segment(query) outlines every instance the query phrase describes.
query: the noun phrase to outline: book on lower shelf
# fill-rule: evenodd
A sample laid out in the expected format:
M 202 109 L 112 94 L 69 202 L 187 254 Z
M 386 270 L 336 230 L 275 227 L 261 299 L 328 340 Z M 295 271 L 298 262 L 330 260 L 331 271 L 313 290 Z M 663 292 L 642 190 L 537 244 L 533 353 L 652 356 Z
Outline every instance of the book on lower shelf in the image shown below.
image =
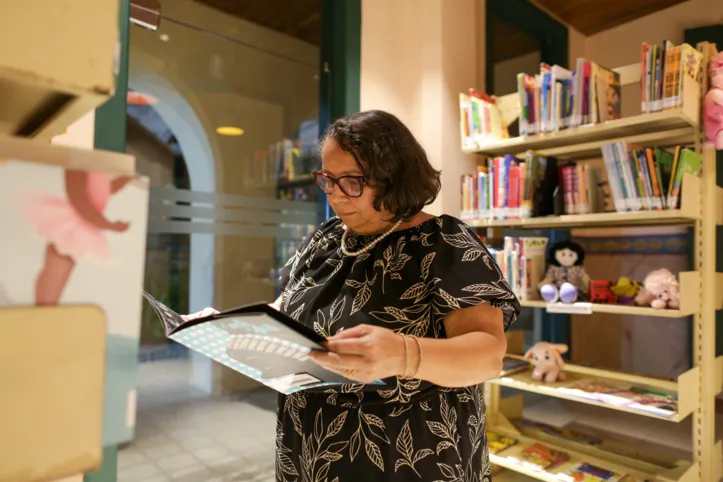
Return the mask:
M 636 482 L 640 480 L 624 473 L 616 472 L 586 460 L 581 456 L 573 456 L 568 452 L 534 440 L 496 432 L 490 429 L 486 431 L 491 462 L 495 464 L 501 464 L 514 471 L 516 467 L 529 470 L 533 473 L 548 475 L 544 480 L 552 479 L 567 482 Z
M 607 384 L 596 379 L 582 379 L 558 388 L 561 392 L 615 406 L 643 412 L 647 412 L 664 417 L 672 417 L 676 414 L 678 405 L 677 396 L 670 394 L 654 391 L 646 388 L 633 385 L 615 385 Z
M 168 338 L 271 388 L 283 394 L 290 394 L 300 390 L 307 390 L 356 382 L 320 367 L 307 356 L 313 350 L 326 350 L 322 345 L 325 338 L 267 304 L 254 304 L 228 310 L 208 316 L 186 321 L 177 313 L 145 291 L 143 295 L 155 310 Z M 367 385 L 375 389 L 384 386 L 385 382 L 379 380 Z
M 516 296 L 521 300 L 540 300 L 540 295 L 536 284 L 544 277 L 546 266 L 546 249 L 549 239 L 545 237 L 518 237 L 504 236 L 502 249 L 491 245 L 487 246 L 488 250 L 501 270 Z
M 616 211 L 665 210 L 678 210 L 683 177 L 687 173 L 700 176 L 702 162 L 701 155 L 691 149 L 678 146 L 671 151 L 659 148 L 642 148 L 628 144 L 622 140 L 602 146 L 603 159 L 613 202 Z

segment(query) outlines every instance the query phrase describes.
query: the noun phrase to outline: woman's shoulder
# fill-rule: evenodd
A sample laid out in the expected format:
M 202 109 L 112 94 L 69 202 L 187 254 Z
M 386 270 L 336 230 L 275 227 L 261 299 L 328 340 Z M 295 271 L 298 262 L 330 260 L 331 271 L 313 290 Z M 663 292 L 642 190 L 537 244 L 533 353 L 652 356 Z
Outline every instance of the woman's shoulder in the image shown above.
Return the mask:
M 434 218 L 434 223 L 427 222 L 425 228 L 421 232 L 427 236 L 427 240 L 429 244 L 434 244 L 437 249 L 467 248 L 474 246 L 482 246 L 482 242 L 475 230 L 459 219 L 449 215 L 442 215 Z

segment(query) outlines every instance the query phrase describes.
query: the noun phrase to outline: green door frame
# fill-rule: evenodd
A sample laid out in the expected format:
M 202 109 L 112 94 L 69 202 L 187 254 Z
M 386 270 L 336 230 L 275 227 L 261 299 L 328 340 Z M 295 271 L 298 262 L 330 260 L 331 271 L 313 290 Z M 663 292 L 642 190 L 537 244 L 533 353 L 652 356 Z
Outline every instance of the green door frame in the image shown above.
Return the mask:
M 360 111 L 360 67 L 361 45 L 361 0 L 322 0 L 322 37 L 320 57 L 319 86 L 319 128 L 322 133 L 336 118 Z M 318 204 L 318 216 L 320 222 L 330 217 L 331 213 L 326 197 L 320 194 Z
M 96 110 L 94 130 L 94 148 L 119 152 L 126 152 L 126 123 L 128 76 L 129 35 L 130 21 L 130 0 L 120 0 L 119 25 L 119 39 L 120 47 L 119 70 L 116 77 L 116 87 L 114 96 Z M 83 482 L 117 482 L 117 464 L 118 446 L 105 446 L 103 450 L 101 467 L 95 472 L 85 474 Z
M 568 28 L 538 8 L 527 0 L 487 0 L 485 20 L 486 24 L 486 40 L 485 44 L 486 60 L 485 70 L 486 74 L 486 80 L 485 91 L 494 92 L 494 45 L 493 24 L 495 17 L 516 28 L 539 41 L 541 62 L 568 68 L 569 60 L 569 33 Z M 543 309 L 542 320 L 542 339 L 549 342 L 570 344 L 570 317 L 566 315 L 546 313 Z M 568 231 L 551 231 L 544 233 L 550 240 L 550 244 L 570 237 Z

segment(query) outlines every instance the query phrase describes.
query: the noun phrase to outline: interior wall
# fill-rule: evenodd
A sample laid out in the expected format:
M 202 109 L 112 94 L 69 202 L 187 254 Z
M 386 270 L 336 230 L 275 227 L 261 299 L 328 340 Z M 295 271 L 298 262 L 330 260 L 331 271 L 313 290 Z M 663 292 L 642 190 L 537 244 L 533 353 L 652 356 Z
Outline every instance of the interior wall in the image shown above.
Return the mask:
M 479 26 L 484 24 L 484 2 L 476 0 L 457 0 L 453 2 L 442 0 L 365 0 L 362 4 L 361 86 L 360 104 L 362 110 L 381 109 L 395 114 L 409 127 L 425 149 L 433 165 L 442 171 L 442 190 L 437 200 L 428 210 L 434 214 L 457 213 L 460 207 L 459 194 L 459 179 L 462 174 L 474 168 L 475 158 L 460 151 L 458 94 L 473 86 L 484 85 L 484 50 Z

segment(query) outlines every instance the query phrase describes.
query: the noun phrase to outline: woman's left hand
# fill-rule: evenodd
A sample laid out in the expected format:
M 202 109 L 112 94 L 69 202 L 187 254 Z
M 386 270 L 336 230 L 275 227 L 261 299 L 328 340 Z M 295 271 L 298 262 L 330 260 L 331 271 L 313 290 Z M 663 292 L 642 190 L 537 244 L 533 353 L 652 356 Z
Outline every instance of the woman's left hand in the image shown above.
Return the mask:
M 406 366 L 405 341 L 400 335 L 386 328 L 368 325 L 359 325 L 350 329 L 341 331 L 326 341 L 325 346 L 329 352 L 312 351 L 309 356 L 316 363 L 329 370 L 361 383 L 370 383 L 376 380 L 390 377 L 403 375 Z

